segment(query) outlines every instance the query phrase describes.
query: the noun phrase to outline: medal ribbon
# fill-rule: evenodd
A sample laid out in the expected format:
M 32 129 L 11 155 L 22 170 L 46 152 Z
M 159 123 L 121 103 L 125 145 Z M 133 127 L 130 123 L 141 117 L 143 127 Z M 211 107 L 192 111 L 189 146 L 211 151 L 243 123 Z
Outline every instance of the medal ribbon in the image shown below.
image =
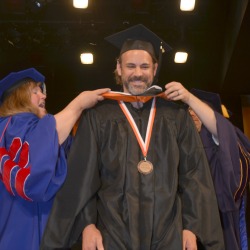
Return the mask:
M 102 95 L 105 99 L 120 100 L 127 102 L 142 102 L 144 103 L 153 98 L 155 96 L 141 96 L 127 95 L 123 93 L 120 93 L 111 91 L 109 92 L 103 93 Z M 155 95 L 157 97 L 165 98 L 165 95 L 163 91 L 162 93 Z
M 153 125 L 155 117 L 156 109 L 156 99 L 154 96 L 153 99 L 150 112 L 147 128 L 146 136 L 145 141 L 143 140 L 136 124 L 131 114 L 127 108 L 123 101 L 118 101 L 119 105 L 126 117 L 131 126 L 132 130 L 133 130 L 137 140 L 143 153 L 144 159 L 146 159 L 147 154 L 151 138 Z

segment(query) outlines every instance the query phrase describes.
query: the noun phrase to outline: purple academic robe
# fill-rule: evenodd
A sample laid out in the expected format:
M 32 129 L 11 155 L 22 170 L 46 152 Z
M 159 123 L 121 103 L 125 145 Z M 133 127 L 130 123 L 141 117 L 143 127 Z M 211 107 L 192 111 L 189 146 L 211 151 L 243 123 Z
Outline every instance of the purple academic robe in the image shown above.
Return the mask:
M 246 136 L 228 120 L 219 113 L 215 112 L 217 124 L 218 137 L 219 145 L 216 145 L 212 138 L 212 134 L 203 126 L 200 134 L 209 163 L 217 197 L 221 218 L 226 249 L 227 250 L 241 250 L 244 243 L 241 239 L 240 230 L 240 212 L 241 206 L 248 180 L 248 170 L 250 146 L 250 142 Z

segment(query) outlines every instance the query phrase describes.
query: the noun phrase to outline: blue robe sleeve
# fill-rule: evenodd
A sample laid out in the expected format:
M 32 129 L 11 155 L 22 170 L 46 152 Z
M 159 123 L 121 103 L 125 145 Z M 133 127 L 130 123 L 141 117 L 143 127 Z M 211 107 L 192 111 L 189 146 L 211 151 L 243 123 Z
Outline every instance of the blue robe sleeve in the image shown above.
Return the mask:
M 5 154 L 1 154 L 1 169 L 3 181 L 8 191 L 16 196 L 20 196 L 25 199 L 32 201 L 47 201 L 51 199 L 62 185 L 65 179 L 67 171 L 67 167 L 64 149 L 59 145 L 54 116 L 50 115 L 46 115 L 44 118 L 40 119 L 31 114 L 13 116 L 11 122 L 6 131 L 5 138 L 5 145 L 0 147 L 5 149 Z

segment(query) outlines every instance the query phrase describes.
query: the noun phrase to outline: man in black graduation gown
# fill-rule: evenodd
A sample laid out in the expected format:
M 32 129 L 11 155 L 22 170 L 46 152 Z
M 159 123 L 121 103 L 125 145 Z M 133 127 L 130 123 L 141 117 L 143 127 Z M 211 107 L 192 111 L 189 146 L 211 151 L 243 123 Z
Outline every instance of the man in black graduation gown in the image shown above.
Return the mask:
M 217 197 L 220 213 L 226 250 L 248 250 L 247 234 L 246 229 L 245 205 L 246 191 L 249 179 L 250 147 L 250 141 L 244 134 L 227 119 L 229 115 L 226 109 L 221 103 L 220 96 L 215 93 L 194 89 L 193 88 L 190 92 L 177 82 L 173 82 L 166 85 L 166 94 L 170 100 L 181 100 L 189 106 L 189 110 L 192 117 L 200 134 L 209 163 Z M 174 95 L 174 92 L 178 92 L 178 96 Z
M 224 245 L 216 198 L 208 164 L 199 136 L 188 112 L 177 104 L 152 95 L 140 100 L 140 95 L 148 95 L 147 90 L 152 84 L 157 73 L 159 55 L 156 54 L 162 44 L 166 52 L 171 48 L 152 32 L 142 25 L 137 25 L 106 39 L 121 49 L 120 55 L 117 61 L 116 76 L 122 84 L 124 92 L 134 97 L 135 102 L 108 100 L 99 103 L 96 107 L 85 112 L 81 119 L 69 157 L 69 170 L 65 184 L 56 196 L 53 208 L 47 226 L 41 246 L 41 250 L 56 249 L 68 249 L 81 238 L 83 249 L 138 250 L 155 250 L 166 249 L 170 250 L 197 249 L 197 241 L 201 249 L 214 250 L 224 250 Z

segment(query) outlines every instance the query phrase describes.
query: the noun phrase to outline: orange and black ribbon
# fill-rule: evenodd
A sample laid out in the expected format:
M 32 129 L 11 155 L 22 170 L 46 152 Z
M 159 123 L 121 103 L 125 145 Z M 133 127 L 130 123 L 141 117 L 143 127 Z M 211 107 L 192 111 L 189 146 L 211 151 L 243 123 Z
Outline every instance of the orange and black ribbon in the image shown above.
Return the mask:
M 126 94 L 112 91 L 111 91 L 103 94 L 101 95 L 106 99 L 110 99 L 119 101 L 130 102 L 142 102 L 144 103 L 148 101 L 154 97 L 159 97 L 164 98 L 165 96 L 164 92 L 161 93 L 154 96 L 150 95 L 151 96 L 138 96 Z

